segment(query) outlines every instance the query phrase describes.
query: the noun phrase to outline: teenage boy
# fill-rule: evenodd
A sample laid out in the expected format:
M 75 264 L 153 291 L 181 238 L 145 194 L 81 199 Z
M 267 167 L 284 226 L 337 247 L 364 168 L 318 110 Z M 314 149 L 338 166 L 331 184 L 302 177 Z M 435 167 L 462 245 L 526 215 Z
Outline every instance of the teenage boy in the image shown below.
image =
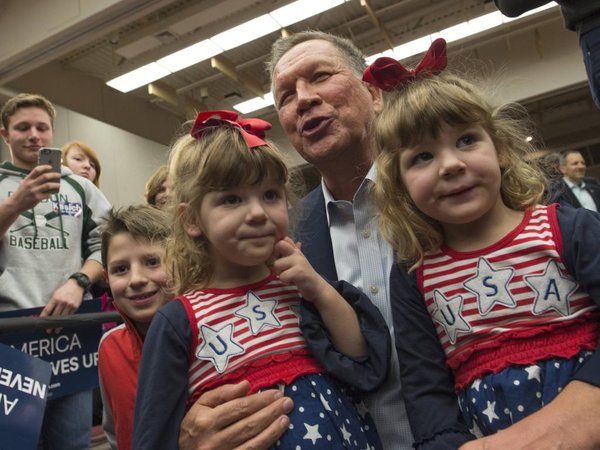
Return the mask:
M 167 289 L 168 279 L 164 264 L 164 243 L 170 229 L 170 215 L 149 205 L 138 205 L 111 212 L 103 227 L 101 252 L 105 270 L 115 306 L 123 318 L 124 323 L 108 331 L 101 340 L 99 350 L 99 366 L 100 386 L 104 407 L 103 428 L 113 449 L 130 450 L 132 445 L 134 407 L 139 365 L 144 338 L 156 311 L 170 299 Z
M 101 278 L 102 268 L 100 261 L 100 238 L 99 225 L 110 208 L 110 204 L 101 192 L 88 180 L 74 174 L 64 166 L 59 174 L 51 171 L 50 165 L 38 165 L 38 155 L 41 147 L 52 147 L 55 110 L 52 104 L 42 96 L 31 94 L 20 94 L 9 99 L 2 108 L 0 133 L 9 148 L 12 162 L 0 163 L 0 312 L 42 306 L 41 316 L 72 315 L 79 307 L 90 284 Z M 92 391 L 86 391 L 47 401 L 40 439 L 44 449 L 85 450 L 89 448 L 92 418 Z

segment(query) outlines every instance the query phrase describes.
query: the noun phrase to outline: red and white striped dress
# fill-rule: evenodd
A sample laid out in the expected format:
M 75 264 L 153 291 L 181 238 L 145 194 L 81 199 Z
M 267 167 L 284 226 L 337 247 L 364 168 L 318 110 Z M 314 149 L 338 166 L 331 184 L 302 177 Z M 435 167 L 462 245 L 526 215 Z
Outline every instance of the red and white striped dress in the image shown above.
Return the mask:
M 490 247 L 473 252 L 457 252 L 447 248 L 426 256 L 424 263 L 418 270 L 417 279 L 438 336 L 446 354 L 448 364 L 454 372 L 457 389 L 461 389 L 486 373 L 496 373 L 510 365 L 525 365 L 551 357 L 570 358 L 583 349 L 594 350 L 598 344 L 598 307 L 569 274 L 562 259 L 562 241 L 553 205 L 528 209 L 520 225 L 503 239 Z
M 301 299 L 300 293 L 294 285 L 286 285 L 273 274 L 268 278 L 256 284 L 229 289 L 206 289 L 190 292 L 179 298 L 186 310 L 193 331 L 192 351 L 188 376 L 189 402 L 193 402 L 202 392 L 226 383 L 234 383 L 243 379 L 250 380 L 252 392 L 280 383 L 288 384 L 300 376 L 323 372 L 322 368 L 310 354 L 299 326 L 298 312 Z

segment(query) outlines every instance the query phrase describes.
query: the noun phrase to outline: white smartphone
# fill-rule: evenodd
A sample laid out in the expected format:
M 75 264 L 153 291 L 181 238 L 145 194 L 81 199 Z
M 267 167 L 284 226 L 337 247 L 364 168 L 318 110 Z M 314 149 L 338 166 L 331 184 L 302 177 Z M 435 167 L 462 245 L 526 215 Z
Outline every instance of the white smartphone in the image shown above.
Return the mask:
M 61 150 L 57 148 L 50 148 L 44 147 L 40 148 L 38 156 L 38 165 L 49 165 L 52 167 L 52 171 L 59 173 L 61 172 L 61 159 L 62 157 Z M 57 190 L 48 191 L 52 193 L 58 193 L 58 188 Z

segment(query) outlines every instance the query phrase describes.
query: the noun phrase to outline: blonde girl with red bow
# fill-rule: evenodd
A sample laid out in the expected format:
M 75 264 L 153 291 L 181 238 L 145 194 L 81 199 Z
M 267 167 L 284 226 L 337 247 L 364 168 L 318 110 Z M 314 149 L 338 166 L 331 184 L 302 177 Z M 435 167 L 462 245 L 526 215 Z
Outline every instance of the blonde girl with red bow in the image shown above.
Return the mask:
M 134 449 L 177 449 L 180 424 L 185 412 L 202 393 L 226 383 L 250 382 L 250 393 L 269 388 L 281 389 L 295 404 L 289 416 L 291 425 L 275 447 L 286 449 L 311 447 L 318 448 L 380 449 L 381 445 L 370 415 L 351 389 L 370 390 L 377 388 L 385 379 L 391 344 L 383 318 L 363 293 L 344 282 L 329 283 L 317 274 L 288 234 L 288 172 L 280 153 L 273 144 L 263 139 L 270 124 L 259 119 L 238 119 L 237 114 L 229 111 L 210 111 L 199 114 L 190 134 L 179 139 L 173 146 L 169 161 L 169 176 L 175 213 L 172 235 L 167 242 L 166 265 L 171 271 L 176 300 L 156 314 L 145 340 L 137 389 L 133 445 Z
M 381 214 L 380 228 L 395 250 L 396 260 L 390 279 L 396 346 L 401 364 L 402 387 L 417 449 L 453 449 L 476 436 L 494 434 L 549 404 L 570 381 L 576 380 L 600 386 L 599 319 L 600 289 L 600 215 L 587 210 L 540 204 L 546 183 L 540 170 L 530 162 L 533 148 L 526 139 L 522 109 L 514 106 L 491 107 L 479 89 L 465 79 L 442 71 L 446 68 L 446 45 L 442 39 L 435 41 L 418 68 L 411 72 L 389 57 L 377 60 L 365 72 L 363 79 L 386 91 L 385 105 L 376 125 L 378 151 L 376 197 Z

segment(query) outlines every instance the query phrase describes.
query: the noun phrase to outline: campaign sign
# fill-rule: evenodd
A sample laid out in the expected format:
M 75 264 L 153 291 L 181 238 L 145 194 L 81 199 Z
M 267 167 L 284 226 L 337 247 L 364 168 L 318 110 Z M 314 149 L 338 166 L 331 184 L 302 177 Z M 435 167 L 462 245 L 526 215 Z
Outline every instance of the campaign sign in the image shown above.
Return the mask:
M 6 345 L 0 344 L 0 450 L 8 449 L 7 443 L 11 449 L 36 449 L 44 413 L 51 375 L 51 365 L 41 359 L 32 357 Z
M 59 334 L 48 334 L 45 329 L 0 334 L 0 342 L 9 345 L 17 350 L 42 359 L 50 363 L 52 375 L 48 395 L 50 399 L 85 391 L 89 391 L 98 386 L 98 373 L 97 366 L 99 342 L 102 334 L 102 327 L 100 323 L 87 323 L 80 326 L 70 327 L 63 327 Z M 32 308 L 1 313 L 0 317 L 11 317 L 38 316 L 42 308 Z M 85 300 L 76 313 L 91 313 L 100 311 L 100 300 Z

